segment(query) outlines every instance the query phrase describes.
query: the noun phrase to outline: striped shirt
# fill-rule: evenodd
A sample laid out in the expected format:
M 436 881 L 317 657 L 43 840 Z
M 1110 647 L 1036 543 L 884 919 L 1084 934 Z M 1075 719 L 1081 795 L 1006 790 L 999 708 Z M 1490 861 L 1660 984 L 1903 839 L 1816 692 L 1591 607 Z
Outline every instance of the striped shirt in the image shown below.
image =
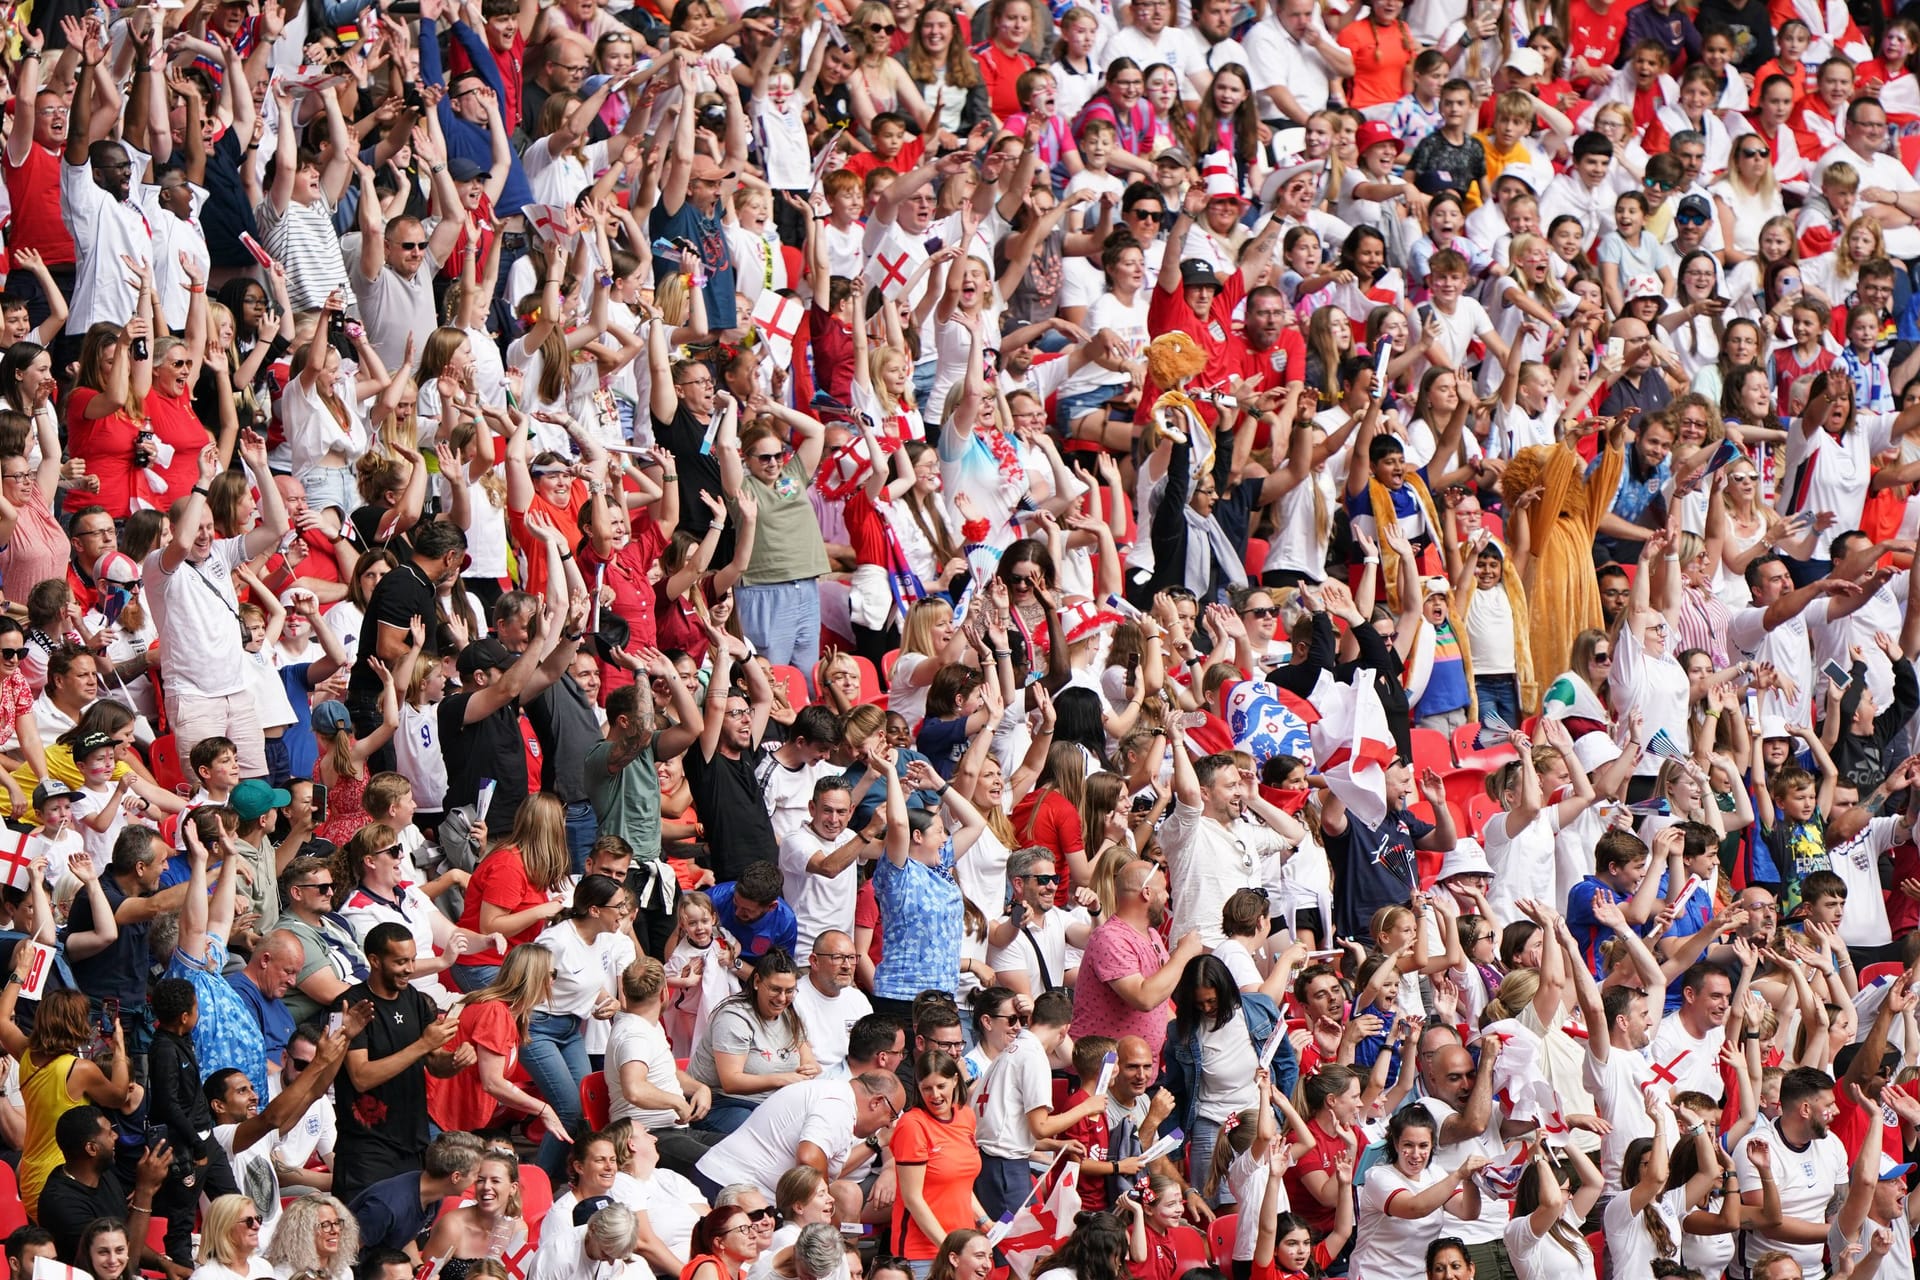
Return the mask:
M 304 205 L 290 200 L 284 212 L 275 211 L 271 200 L 263 200 L 255 212 L 265 249 L 284 265 L 291 304 L 296 311 L 322 308 L 331 292 L 338 289 L 351 301 L 353 297 L 340 244 L 340 238 L 333 225 L 334 203 L 324 192 L 312 204 Z

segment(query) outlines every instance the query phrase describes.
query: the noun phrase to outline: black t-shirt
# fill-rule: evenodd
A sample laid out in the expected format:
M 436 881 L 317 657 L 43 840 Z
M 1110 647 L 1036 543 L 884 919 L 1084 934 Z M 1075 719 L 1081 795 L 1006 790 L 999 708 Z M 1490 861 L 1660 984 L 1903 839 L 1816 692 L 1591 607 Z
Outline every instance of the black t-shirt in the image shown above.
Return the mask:
M 730 759 L 718 750 L 710 761 L 704 758 L 698 745 L 685 754 L 685 770 L 694 799 L 695 807 L 705 828 L 712 872 L 718 884 L 736 880 L 747 866 L 756 861 L 778 862 L 778 847 L 767 812 L 764 794 L 754 775 L 755 752 L 744 753 L 739 759 Z
M 405 631 L 416 616 L 428 626 L 430 635 L 436 616 L 437 597 L 433 586 L 424 573 L 408 560 L 403 562 L 382 578 L 369 598 L 355 659 L 350 676 L 347 701 L 350 708 L 371 710 L 377 707 L 381 689 L 380 681 L 369 664 L 369 659 L 376 655 L 379 625 L 382 621 Z M 444 739 L 451 753 L 452 744 Z
M 38 1203 L 38 1223 L 53 1234 L 57 1259 L 73 1258 L 85 1227 L 94 1219 L 103 1217 L 125 1220 L 128 1210 L 128 1196 L 115 1173 L 110 1169 L 102 1173 L 97 1187 L 88 1187 L 78 1181 L 62 1166 L 52 1171 L 42 1189 Z
M 414 1063 L 377 1088 L 363 1093 L 354 1087 L 348 1071 L 342 1070 L 334 1084 L 340 1159 L 336 1162 L 335 1195 L 347 1200 L 383 1178 L 418 1170 L 429 1139 L 425 1062 Z M 342 1000 L 347 1007 L 366 999 L 374 1004 L 374 1015 L 365 1031 L 351 1042 L 350 1050 L 365 1050 L 371 1063 L 412 1048 L 440 1013 L 428 998 L 412 985 L 403 986 L 394 1000 L 379 999 L 365 982 L 347 989 Z M 342 1176 L 351 1180 L 343 1194 Z
M 682 402 L 670 422 L 653 417 L 655 440 L 672 454 L 677 472 L 680 498 L 679 528 L 697 538 L 702 538 L 712 522 L 711 512 L 699 496 L 703 491 L 719 500 L 724 497 L 719 464 L 714 454 L 700 452 L 708 426 L 696 418 Z M 716 566 L 732 560 L 735 531 L 731 521 L 723 531 L 712 561 Z
M 526 750 L 521 731 L 519 705 L 516 699 L 473 724 L 463 723 L 466 707 L 476 691 L 466 691 L 447 697 L 440 703 L 437 716 L 448 780 L 444 808 L 476 804 L 481 779 L 493 779 L 497 784 L 486 819 L 491 832 L 507 831 L 528 793 Z
M 349 518 L 354 534 L 354 542 L 362 551 L 383 548 L 389 550 L 404 564 L 412 554 L 410 543 L 405 534 L 396 532 L 383 540 L 380 536 L 381 527 L 394 517 L 394 509 L 368 504 L 356 508 Z
M 96 954 L 84 958 L 68 957 L 76 985 L 95 1000 L 118 998 L 124 1010 L 142 1010 L 147 1003 L 148 922 L 134 924 L 120 923 L 115 941 Z M 96 926 L 90 897 L 85 892 L 74 897 L 63 942 L 74 933 L 91 932 Z M 128 897 L 112 874 L 100 876 L 101 888 L 115 912 Z

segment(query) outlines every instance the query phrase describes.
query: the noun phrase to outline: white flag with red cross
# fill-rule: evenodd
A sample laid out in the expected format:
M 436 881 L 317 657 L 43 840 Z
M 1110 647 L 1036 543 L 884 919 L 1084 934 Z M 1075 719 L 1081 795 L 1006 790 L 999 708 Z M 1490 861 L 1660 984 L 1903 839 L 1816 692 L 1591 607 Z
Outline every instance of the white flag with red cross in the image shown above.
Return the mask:
M 766 341 L 778 364 L 783 367 L 791 365 L 795 342 L 804 312 L 802 304 L 796 299 L 769 289 L 762 291 L 756 300 L 751 313 L 754 324 Z

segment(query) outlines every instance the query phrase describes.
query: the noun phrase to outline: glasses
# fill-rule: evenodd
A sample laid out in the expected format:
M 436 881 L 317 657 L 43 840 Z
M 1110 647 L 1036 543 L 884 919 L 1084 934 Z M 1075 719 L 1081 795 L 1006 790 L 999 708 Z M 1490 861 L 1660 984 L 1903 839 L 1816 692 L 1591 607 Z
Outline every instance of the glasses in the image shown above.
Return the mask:
M 311 1066 L 314 1060 L 313 1058 L 301 1059 L 289 1056 L 285 1061 L 285 1065 L 295 1073 L 306 1069 Z
M 22 661 L 28 656 L 29 650 L 23 646 L 19 648 L 0 648 L 0 660 L 17 662 Z
M 0 473 L 0 480 L 11 481 L 22 481 L 32 478 L 34 474 L 32 470 L 25 470 L 8 473 Z
M 332 1220 L 324 1220 L 316 1223 L 316 1229 L 324 1231 L 338 1231 L 342 1229 L 343 1223 L 337 1219 Z
M 691 387 L 702 387 L 711 388 L 715 385 L 712 377 L 696 377 L 685 379 L 674 384 L 678 387 L 686 388 Z
M 872 33 L 888 35 L 894 35 L 898 29 L 895 24 L 874 22 L 866 25 L 866 29 Z
M 392 242 L 397 249 L 412 251 L 425 250 L 428 246 L 428 241 L 405 241 L 397 240 Z
M 1693 213 L 1675 213 L 1675 223 L 1683 225 L 1701 225 L 1707 222 L 1706 215 Z
M 878 1099 L 885 1104 L 890 1113 L 896 1120 L 900 1117 L 901 1113 L 898 1107 L 892 1102 L 890 1098 L 884 1095 L 880 1095 Z
M 546 65 L 553 70 L 570 74 L 584 73 L 588 68 L 587 63 L 571 64 L 550 62 Z
M 848 964 L 856 962 L 858 956 L 854 953 L 826 953 L 819 951 L 815 951 L 811 954 L 813 959 L 832 964 Z
M 1596 651 L 1592 656 L 1592 661 L 1597 664 L 1605 664 L 1611 662 L 1611 656 L 1610 652 L 1602 652 Z
M 1028 877 L 1033 883 L 1047 887 L 1057 886 L 1061 877 L 1057 874 L 1036 874 Z
M 110 537 L 114 532 L 113 527 L 109 526 L 104 528 L 76 531 L 73 536 L 77 538 L 91 538 Z
M 1280 611 L 1277 606 L 1263 606 L 1261 607 L 1251 607 L 1241 611 L 1241 616 L 1250 616 L 1257 617 L 1263 620 L 1271 620 L 1277 617 Z
M 248 1215 L 240 1219 L 240 1223 L 246 1227 L 251 1228 L 257 1228 L 262 1224 L 262 1219 L 256 1215 Z
M 401 845 L 396 844 L 373 851 L 370 856 L 377 857 L 392 857 L 397 860 L 403 853 L 403 849 Z
M 1135 208 L 1128 216 L 1143 220 L 1160 220 L 1164 215 L 1164 210 L 1156 209 L 1149 210 Z
M 771 462 L 776 463 L 781 461 L 787 456 L 785 449 L 776 452 L 766 453 L 757 453 L 749 456 L 749 461 L 762 462 Z
M 958 1039 L 948 1041 L 930 1041 L 929 1046 L 957 1059 L 964 1055 L 965 1051 L 963 1042 Z
M 334 890 L 335 885 L 331 882 L 326 882 L 322 883 L 310 883 L 294 887 L 312 889 L 327 894 L 331 894 Z
M 1765 159 L 1771 154 L 1768 150 L 1742 149 L 1737 152 L 1738 159 Z
M 167 367 L 177 369 L 186 369 L 191 367 L 191 360 L 186 358 L 171 359 L 167 363 Z
M 775 1210 L 769 1207 L 764 1207 L 746 1211 L 750 1223 L 757 1224 L 767 1221 L 773 1218 L 775 1214 Z
M 1020 1027 L 1027 1024 L 1027 1016 L 1016 1011 L 1016 1012 L 988 1015 L 1004 1022 L 1013 1027 Z

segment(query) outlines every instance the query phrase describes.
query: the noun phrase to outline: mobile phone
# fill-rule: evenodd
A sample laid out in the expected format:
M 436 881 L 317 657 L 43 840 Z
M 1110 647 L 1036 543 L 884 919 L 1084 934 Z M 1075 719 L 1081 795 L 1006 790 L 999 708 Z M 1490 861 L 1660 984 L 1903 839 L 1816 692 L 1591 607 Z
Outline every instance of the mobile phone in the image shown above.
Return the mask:
M 162 1122 L 149 1122 L 145 1128 L 145 1134 L 146 1144 L 149 1149 L 155 1149 L 169 1141 L 170 1132 L 168 1126 Z
M 1850 671 L 1835 660 L 1829 659 L 1822 667 L 1822 674 L 1834 683 L 1836 687 L 1843 690 L 1850 686 L 1852 679 Z
M 316 782 L 312 785 L 313 803 L 313 820 L 316 826 L 325 824 L 328 820 L 328 787 L 324 784 Z
M 1624 359 L 1625 340 L 1617 337 L 1610 337 L 1606 344 L 1606 358 L 1618 361 Z
M 110 997 L 103 1000 L 100 1015 L 102 1032 L 108 1039 L 112 1038 L 119 1023 L 121 1006 L 119 999 Z
M 332 1034 L 341 1030 L 344 1023 L 344 1014 L 337 1010 L 329 1014 L 327 1026 L 327 1033 Z

